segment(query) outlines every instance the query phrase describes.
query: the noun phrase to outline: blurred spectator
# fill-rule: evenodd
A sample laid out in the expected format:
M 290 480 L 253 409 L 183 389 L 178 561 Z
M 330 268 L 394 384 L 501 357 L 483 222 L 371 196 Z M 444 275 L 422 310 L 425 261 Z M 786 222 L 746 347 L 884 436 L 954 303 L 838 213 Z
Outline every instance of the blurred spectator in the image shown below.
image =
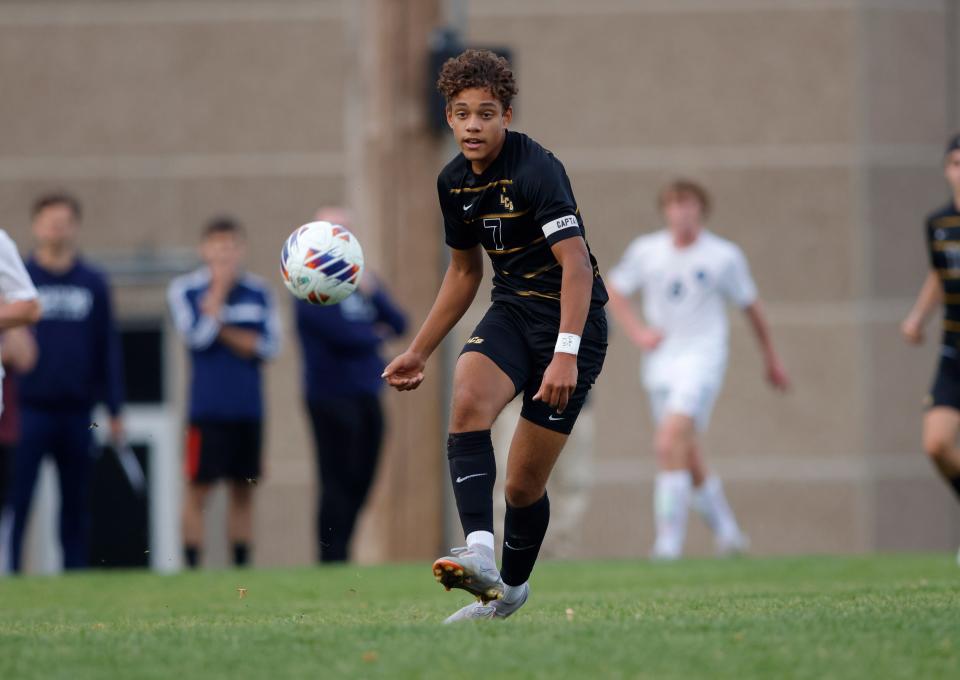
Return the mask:
M 383 438 L 384 420 L 380 401 L 381 377 L 385 364 L 377 352 L 385 339 L 405 332 L 406 319 L 373 273 L 367 269 L 362 277 L 358 290 L 338 305 L 316 306 L 303 301 L 296 301 L 296 323 L 305 366 L 304 380 L 306 405 L 314 434 L 320 497 L 317 521 L 318 558 L 325 562 L 346 561 L 357 517 L 372 484 Z M 354 229 L 350 213 L 340 207 L 319 210 L 315 218 Z
M 39 468 L 44 456 L 51 453 L 58 469 L 60 493 L 60 536 L 66 570 L 87 567 L 89 513 L 87 500 L 92 461 L 92 409 L 97 402 L 104 402 L 109 410 L 111 435 L 116 443 L 125 438 L 120 414 L 122 402 L 122 370 L 119 339 L 115 326 L 108 282 L 103 274 L 86 263 L 79 255 L 76 240 L 82 217 L 80 203 L 68 194 L 51 194 L 39 197 L 33 207 L 33 226 L 36 248 L 26 267 L 38 290 L 43 312 L 35 331 L 39 357 L 33 370 L 23 376 L 20 384 L 21 434 L 16 454 L 9 502 L 12 508 L 11 566 L 14 571 L 20 571 L 22 543 Z
M 184 557 L 189 568 L 199 565 L 203 540 L 203 509 L 212 485 L 221 479 L 229 482 L 228 536 L 232 544 L 234 565 L 243 566 L 249 562 L 252 539 L 253 486 L 261 476 L 261 460 L 263 411 L 261 366 L 277 355 L 280 346 L 279 323 L 273 298 L 265 282 L 243 270 L 246 246 L 242 225 L 230 217 L 212 219 L 204 229 L 200 251 L 204 266 L 194 272 L 177 278 L 169 285 L 168 298 L 174 322 L 191 354 L 192 366 L 185 462 L 187 485 L 183 511 Z

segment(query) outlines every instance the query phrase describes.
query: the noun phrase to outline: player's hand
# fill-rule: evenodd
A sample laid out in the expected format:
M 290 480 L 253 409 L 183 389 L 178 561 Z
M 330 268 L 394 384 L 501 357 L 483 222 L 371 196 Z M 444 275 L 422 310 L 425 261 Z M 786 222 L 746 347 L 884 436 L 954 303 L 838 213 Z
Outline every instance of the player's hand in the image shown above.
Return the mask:
M 645 327 L 632 333 L 631 338 L 635 345 L 648 352 L 656 349 L 660 344 L 664 337 L 663 333 L 655 328 Z
M 121 416 L 112 416 L 110 419 L 110 423 L 111 439 L 113 444 L 118 447 L 123 446 L 126 442 L 126 432 L 123 419 Z
M 902 323 L 900 329 L 903 336 L 908 343 L 916 345 L 921 345 L 924 341 L 923 325 L 917 319 L 912 316 L 908 316 Z
M 785 392 L 790 389 L 790 379 L 783 365 L 776 356 L 768 360 L 766 369 L 767 375 L 767 380 L 772 387 L 780 391 Z
M 200 302 L 200 308 L 203 314 L 215 317 L 219 317 L 220 312 L 234 284 L 236 275 L 235 269 L 228 262 L 216 261 L 209 264 L 210 276 L 210 283 Z
M 399 391 L 407 391 L 416 389 L 424 380 L 425 359 L 418 353 L 411 350 L 407 350 L 387 365 L 381 377 L 385 378 L 388 384 Z
M 564 411 L 576 387 L 578 378 L 577 357 L 571 354 L 561 352 L 557 352 L 546 370 L 540 387 L 532 400 L 546 402 L 560 414 Z

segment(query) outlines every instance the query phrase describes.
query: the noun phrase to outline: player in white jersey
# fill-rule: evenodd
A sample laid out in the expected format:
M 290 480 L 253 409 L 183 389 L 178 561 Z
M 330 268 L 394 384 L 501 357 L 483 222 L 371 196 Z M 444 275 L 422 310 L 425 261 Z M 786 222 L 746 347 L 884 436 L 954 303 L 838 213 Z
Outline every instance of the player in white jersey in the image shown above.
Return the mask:
M 648 394 L 657 428 L 654 443 L 658 466 L 654 498 L 656 541 L 651 555 L 656 559 L 678 559 L 682 553 L 690 504 L 701 514 L 714 533 L 718 554 L 735 554 L 747 549 L 747 542 L 726 499 L 719 478 L 708 473 L 701 454 L 699 438 L 707 428 L 714 403 L 721 389 L 727 362 L 729 330 L 725 304 L 731 303 L 744 311 L 760 345 L 769 383 L 778 390 L 787 390 L 790 381 L 773 346 L 766 320 L 745 258 L 739 247 L 703 228 L 710 204 L 708 193 L 696 183 L 678 179 L 660 192 L 659 205 L 668 228 L 636 238 L 607 277 L 611 311 L 636 345 L 643 349 L 642 380 Z M 643 291 L 643 321 L 634 312 L 628 297 Z

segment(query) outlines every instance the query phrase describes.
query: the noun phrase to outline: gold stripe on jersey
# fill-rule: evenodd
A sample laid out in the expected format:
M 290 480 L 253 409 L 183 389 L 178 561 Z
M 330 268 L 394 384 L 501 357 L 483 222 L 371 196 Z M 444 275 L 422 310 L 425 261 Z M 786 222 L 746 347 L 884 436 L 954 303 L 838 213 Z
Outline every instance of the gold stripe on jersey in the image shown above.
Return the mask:
M 941 268 L 937 268 L 937 271 L 940 278 L 946 280 L 953 280 L 960 279 L 960 269 Z
M 932 225 L 936 227 L 953 227 L 960 226 L 960 216 L 944 216 L 936 218 L 931 221 Z
M 547 239 L 543 236 L 541 236 L 524 245 L 504 250 L 486 249 L 486 252 L 492 255 L 501 255 L 519 252 L 529 247 L 544 241 Z
M 949 305 L 960 304 L 960 294 L 945 294 L 943 297 L 943 303 Z
M 503 179 L 494 181 L 482 186 L 476 187 L 450 188 L 450 194 L 471 193 L 478 193 L 495 186 L 501 185 L 505 186 L 514 184 L 512 179 Z
M 505 218 L 513 218 L 522 216 L 528 213 L 529 210 L 520 211 L 511 213 L 498 213 L 481 215 L 471 219 L 462 220 L 464 224 L 470 224 L 484 219 Z
M 560 262 L 553 262 L 553 263 L 532 272 L 520 275 L 525 279 L 532 279 L 537 277 L 555 268 L 560 266 Z
M 538 297 L 558 301 L 560 300 L 560 295 L 558 294 L 543 293 L 535 291 L 517 291 L 516 294 L 523 297 Z
M 960 250 L 960 240 L 945 240 L 943 241 L 934 241 L 931 246 L 933 250 L 939 251 Z
M 943 330 L 949 332 L 960 332 L 960 322 L 944 320 L 942 324 Z

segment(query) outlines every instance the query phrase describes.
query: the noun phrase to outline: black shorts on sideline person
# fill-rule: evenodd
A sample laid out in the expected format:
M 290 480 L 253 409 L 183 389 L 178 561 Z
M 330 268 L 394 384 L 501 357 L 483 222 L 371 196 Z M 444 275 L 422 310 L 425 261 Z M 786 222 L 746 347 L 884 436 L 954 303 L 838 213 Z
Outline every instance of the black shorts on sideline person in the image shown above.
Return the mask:
M 262 424 L 258 419 L 237 421 L 204 421 L 192 422 L 188 428 L 185 465 L 187 479 L 193 484 L 211 484 L 219 480 L 256 482 L 261 474 Z

